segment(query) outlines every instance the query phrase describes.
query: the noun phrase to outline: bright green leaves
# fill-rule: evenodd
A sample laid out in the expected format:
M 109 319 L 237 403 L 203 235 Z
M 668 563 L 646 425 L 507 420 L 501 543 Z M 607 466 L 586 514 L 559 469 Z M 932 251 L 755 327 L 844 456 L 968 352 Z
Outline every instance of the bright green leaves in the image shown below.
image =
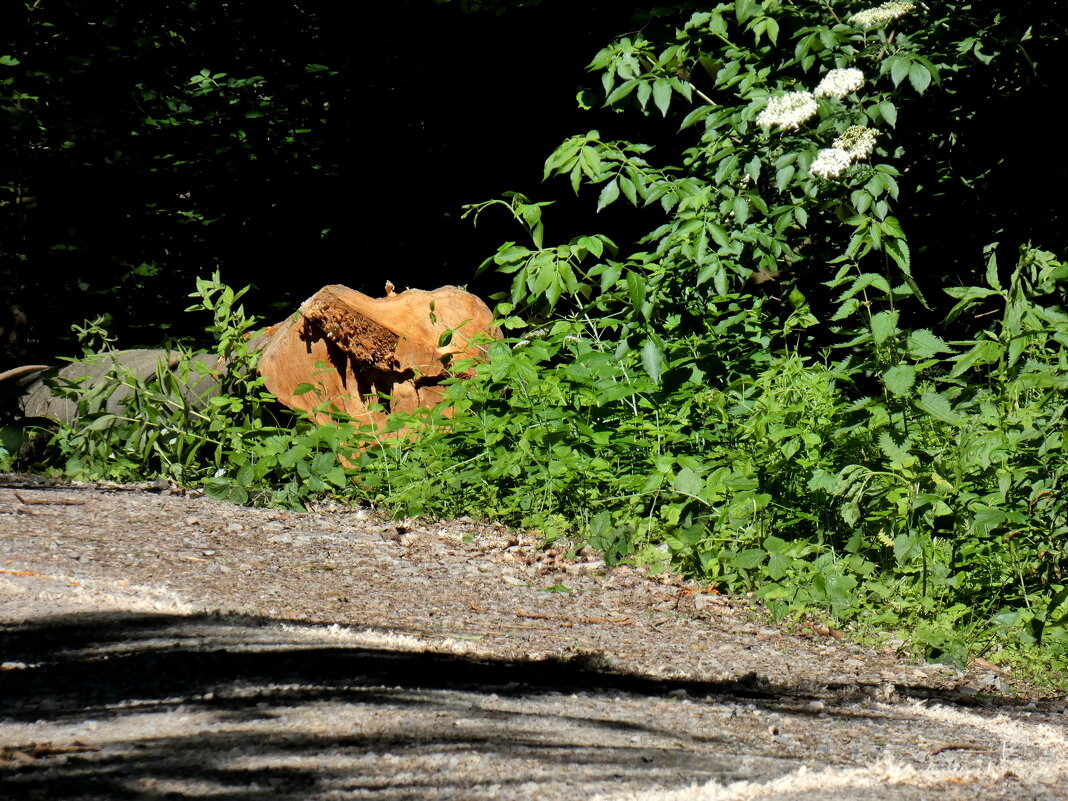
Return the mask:
M 619 197 L 620 191 L 620 186 L 617 179 L 612 179 L 602 187 L 598 200 L 597 207 L 598 212 L 613 202 Z M 633 183 L 631 187 L 633 191 Z
M 638 206 L 660 199 L 670 187 L 667 173 L 651 167 L 641 156 L 650 149 L 647 145 L 627 143 L 604 142 L 599 139 L 599 132 L 593 130 L 582 136 L 577 136 L 565 141 L 545 162 L 544 178 L 554 175 L 569 175 L 573 190 L 577 193 L 583 184 L 606 184 L 600 191 L 597 211 L 611 204 L 622 194 L 633 205 Z
M 671 83 L 667 78 L 659 77 L 654 80 L 651 92 L 654 103 L 666 118 L 670 103 L 673 90 Z
M 509 207 L 516 218 L 532 226 L 530 233 L 536 248 L 530 248 L 511 242 L 504 242 L 495 254 L 480 265 L 480 272 L 492 264 L 501 273 L 514 274 L 510 296 L 510 309 L 522 307 L 553 309 L 565 294 L 574 297 L 589 294 L 593 287 L 592 279 L 605 273 L 604 265 L 588 269 L 585 265 L 589 257 L 602 258 L 606 249 L 615 253 L 616 245 L 604 235 L 577 236 L 567 244 L 547 248 L 542 247 L 543 227 L 540 208 L 546 204 L 517 203 L 515 196 L 510 201 L 491 201 L 475 206 L 466 207 L 465 214 L 477 217 L 489 207 L 500 205 Z
M 926 329 L 917 329 L 909 333 L 907 341 L 908 351 L 913 358 L 920 360 L 931 358 L 940 354 L 954 352 L 939 336 Z
M 898 325 L 899 313 L 895 310 L 887 310 L 877 313 L 872 317 L 870 325 L 872 336 L 872 340 L 876 346 L 881 346 L 892 336 L 898 333 L 897 323 Z
M 662 346 L 655 339 L 651 338 L 646 340 L 641 349 L 641 356 L 642 364 L 646 372 L 654 382 L 659 382 L 664 368 L 664 354 Z
M 486 458 L 513 486 L 490 481 L 484 493 L 520 508 L 534 492 L 525 475 L 534 472 L 575 518 L 587 516 L 591 538 L 615 559 L 637 558 L 665 542 L 679 568 L 734 589 L 753 589 L 776 617 L 817 612 L 843 619 L 878 610 L 875 625 L 907 625 L 934 618 L 950 632 L 924 634 L 946 654 L 952 649 L 954 614 L 988 622 L 1005 602 L 1004 575 L 1019 575 L 999 537 L 1017 547 L 1016 528 L 1037 544 L 1064 522 L 1029 523 L 1030 507 L 1065 475 L 1052 459 L 1065 442 L 1068 317 L 1055 303 L 1040 306 L 1034 298 L 1058 286 L 1065 268 L 1033 253 L 1009 283 L 989 261 L 986 287 L 950 289 L 956 304 L 946 327 L 914 322 L 918 306 L 943 303 L 930 237 L 919 247 L 905 238 L 915 214 L 929 216 L 915 230 L 934 229 L 925 196 L 956 182 L 943 131 L 927 131 L 915 95 L 933 92 L 949 63 L 943 27 L 914 25 L 916 17 L 865 30 L 827 18 L 823 7 L 740 0 L 625 37 L 599 52 L 590 68 L 600 72 L 607 107 L 682 120 L 674 165 L 661 167 L 646 145 L 603 140 L 598 130 L 570 138 L 546 159 L 545 178 L 562 177 L 603 215 L 631 205 L 629 219 L 650 221 L 615 256 L 599 238 L 585 243 L 592 267 L 574 254 L 582 239 L 554 248 L 510 243 L 490 262 L 515 277 L 507 311 L 535 310 L 507 370 L 490 368 L 513 411 L 478 430 L 495 444 L 507 429 L 513 445 Z M 843 97 L 824 92 L 810 117 L 769 125 L 768 98 L 815 88 L 833 69 L 860 69 L 864 85 Z M 548 408 L 523 407 L 522 422 L 510 416 L 529 392 Z M 839 172 L 823 150 L 852 147 Z M 562 498 L 576 486 L 590 494 L 578 508 Z M 604 487 L 591 488 L 585 473 L 599 475 Z
M 688 100 L 692 99 L 693 89 L 689 82 L 679 77 L 686 55 L 680 46 L 672 44 L 656 55 L 650 43 L 641 38 L 623 37 L 617 42 L 599 52 L 589 66 L 590 70 L 601 70 L 602 82 L 606 97 L 604 106 L 618 106 L 633 95 L 642 111 L 646 110 L 651 102 L 666 117 L 673 97 L 676 92 Z
M 916 369 L 911 365 L 898 365 L 887 370 L 883 375 L 883 382 L 888 392 L 892 395 L 898 397 L 902 397 L 908 395 L 916 379 Z
M 765 34 L 772 44 L 778 44 L 779 24 L 773 17 L 762 16 L 752 20 L 747 26 L 747 29 L 753 32 L 754 39 L 754 43 L 759 45 L 762 36 Z
M 944 395 L 934 392 L 928 392 L 915 401 L 916 407 L 936 420 L 956 426 L 960 426 L 966 424 L 967 418 L 954 411 L 950 402 Z
M 899 86 L 907 78 L 908 82 L 916 92 L 921 94 L 929 87 L 933 80 L 937 82 L 939 78 L 939 71 L 929 60 L 914 52 L 900 51 L 884 60 L 881 65 L 882 74 L 889 74 L 895 87 Z

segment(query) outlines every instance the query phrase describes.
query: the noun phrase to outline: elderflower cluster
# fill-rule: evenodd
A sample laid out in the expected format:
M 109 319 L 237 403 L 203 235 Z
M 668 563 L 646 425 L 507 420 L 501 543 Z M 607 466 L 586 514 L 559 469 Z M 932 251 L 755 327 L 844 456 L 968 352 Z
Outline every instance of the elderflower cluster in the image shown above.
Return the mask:
M 852 164 L 852 157 L 849 151 L 839 148 L 820 149 L 810 167 L 810 172 L 818 177 L 826 179 L 835 178 L 842 174 Z
M 816 114 L 818 110 L 818 106 L 812 94 L 806 91 L 797 91 L 770 98 L 765 108 L 758 116 L 756 120 L 757 125 L 765 128 L 778 127 L 789 129 L 796 129 L 804 122 Z
M 861 70 L 852 68 L 830 70 L 824 77 L 816 88 L 814 93 L 816 97 L 825 97 L 843 98 L 847 95 L 860 89 L 864 84 L 864 76 Z
M 868 28 L 887 24 L 911 11 L 915 8 L 915 3 L 898 0 L 892 0 L 879 6 L 856 13 L 848 18 L 848 22 L 862 28 Z
M 866 126 L 851 125 L 833 142 L 833 147 L 847 151 L 851 156 L 853 160 L 862 160 L 867 158 L 874 148 L 878 132 Z
M 833 142 L 833 147 L 819 150 L 810 168 L 812 174 L 824 179 L 837 178 L 856 161 L 862 160 L 868 157 L 874 148 L 877 132 L 864 126 L 855 125 L 848 127 L 844 133 Z

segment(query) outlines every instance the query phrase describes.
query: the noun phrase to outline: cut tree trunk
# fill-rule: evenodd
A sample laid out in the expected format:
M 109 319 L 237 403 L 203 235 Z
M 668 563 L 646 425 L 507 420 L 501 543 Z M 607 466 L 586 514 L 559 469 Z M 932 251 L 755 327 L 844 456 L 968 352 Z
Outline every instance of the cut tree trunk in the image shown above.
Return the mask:
M 485 346 L 501 336 L 485 303 L 476 296 L 451 285 L 430 291 L 412 289 L 395 295 L 387 284 L 387 297 L 373 298 L 340 285 L 326 286 L 303 304 L 291 320 L 268 329 L 248 344 L 262 351 L 258 367 L 268 390 L 289 408 L 308 412 L 319 423 L 329 423 L 338 413 L 351 418 L 354 424 L 382 426 L 390 413 L 435 407 L 445 396 L 441 382 L 449 377 L 469 377 L 474 363 L 485 358 Z M 205 408 L 220 389 L 219 380 L 228 367 L 210 353 L 193 356 L 200 366 L 179 367 L 179 354 L 157 349 L 108 352 L 60 367 L 29 365 L 0 373 L 0 393 L 17 403 L 23 421 L 43 419 L 72 423 L 78 419 L 78 403 L 53 393 L 50 380 L 77 383 L 87 389 L 99 388 L 104 381 L 116 385 L 98 397 L 96 411 L 122 412 L 131 387 L 110 377 L 117 368 L 136 382 L 148 381 L 161 369 L 175 370 L 186 398 L 195 408 Z
M 437 405 L 444 396 L 443 380 L 451 376 L 468 377 L 475 362 L 485 359 L 485 346 L 502 336 L 487 305 L 476 296 L 451 285 L 430 291 L 411 289 L 395 295 L 387 284 L 387 297 L 374 298 L 341 285 L 328 285 L 307 300 L 292 319 L 268 330 L 258 367 L 268 390 L 290 408 L 308 411 L 317 422 L 328 423 L 337 412 L 352 418 L 355 424 L 383 425 L 391 412 L 408 412 Z

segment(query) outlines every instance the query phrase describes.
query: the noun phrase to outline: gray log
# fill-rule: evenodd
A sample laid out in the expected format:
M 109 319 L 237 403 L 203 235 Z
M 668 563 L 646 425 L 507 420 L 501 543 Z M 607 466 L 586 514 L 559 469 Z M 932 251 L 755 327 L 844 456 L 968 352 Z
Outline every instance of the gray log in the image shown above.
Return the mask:
M 103 385 L 118 366 L 138 382 L 149 381 L 161 366 L 178 374 L 184 398 L 198 408 L 204 408 L 210 398 L 218 394 L 217 357 L 210 354 L 193 355 L 188 372 L 181 368 L 178 354 L 163 349 L 135 349 L 111 352 L 69 364 L 63 368 L 34 365 L 13 369 L 0 374 L 0 384 L 18 384 L 22 389 L 18 402 L 22 418 L 47 418 L 55 421 L 69 423 L 76 419 L 78 410 L 76 401 L 56 395 L 50 384 L 78 383 L 83 387 L 92 389 Z M 100 397 L 107 412 L 118 413 L 124 410 L 123 402 L 132 392 L 124 383 L 116 383 L 112 391 Z

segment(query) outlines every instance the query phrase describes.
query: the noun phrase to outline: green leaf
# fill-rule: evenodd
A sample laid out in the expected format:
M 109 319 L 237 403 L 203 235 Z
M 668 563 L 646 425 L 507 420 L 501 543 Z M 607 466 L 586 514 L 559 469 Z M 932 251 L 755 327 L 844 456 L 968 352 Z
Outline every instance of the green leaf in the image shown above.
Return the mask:
M 795 173 L 796 169 L 791 163 L 781 168 L 776 171 L 775 185 L 778 191 L 783 192 L 789 184 Z
M 885 310 L 874 315 L 871 321 L 871 327 L 873 340 L 876 345 L 881 345 L 890 337 L 898 331 L 897 326 L 899 314 L 897 310 Z
M 753 548 L 742 551 L 733 557 L 731 561 L 731 566 L 745 570 L 749 570 L 761 565 L 768 554 L 765 550 Z
M 629 271 L 626 278 L 628 293 L 634 308 L 639 309 L 644 302 L 646 295 L 646 288 L 643 279 L 635 271 Z
M 740 225 L 744 225 L 749 217 L 749 205 L 745 198 L 740 195 L 734 198 L 733 203 L 733 209 L 735 217 L 735 221 Z
M 969 350 L 953 359 L 955 365 L 950 374 L 951 379 L 959 377 L 976 365 L 988 364 L 999 360 L 1003 352 L 1001 344 L 992 340 L 985 340 L 978 343 Z
M 894 86 L 897 87 L 905 78 L 909 76 L 911 63 L 905 55 L 897 55 L 892 57 L 890 67 L 890 73 Z
M 951 348 L 939 337 L 927 329 L 917 329 L 909 334 L 908 341 L 908 347 L 910 355 L 917 359 L 924 359 L 932 357 L 940 353 L 953 352 Z
M 117 416 L 113 414 L 102 414 L 91 421 L 88 425 L 84 426 L 84 430 L 91 431 L 100 431 L 112 427 L 117 424 L 118 420 Z
M 883 382 L 889 392 L 896 397 L 902 397 L 906 395 L 915 382 L 916 376 L 915 368 L 910 365 L 898 365 L 887 370 L 883 375 Z
M 629 95 L 641 82 L 635 79 L 631 79 L 617 86 L 608 96 L 605 102 L 604 106 L 610 106 L 615 104 Z
M 683 467 L 675 476 L 672 486 L 674 490 L 688 496 L 699 497 L 705 485 L 705 481 L 699 476 L 689 467 Z
M 853 191 L 849 197 L 855 209 L 858 213 L 863 214 L 870 206 L 872 202 L 872 195 L 863 189 Z
M 931 72 L 922 64 L 918 63 L 914 63 L 910 66 L 908 74 L 909 80 L 915 90 L 921 94 L 927 89 L 931 82 Z
M 762 165 L 759 156 L 755 156 L 745 165 L 745 172 L 751 179 L 755 183 L 759 181 L 760 176 L 762 169 Z
M 641 356 L 643 366 L 646 372 L 654 382 L 659 383 L 663 368 L 664 360 L 664 354 L 658 343 L 651 339 L 647 339 L 642 347 Z
M 895 105 L 889 101 L 884 101 L 878 105 L 879 112 L 883 119 L 892 127 L 896 127 L 897 115 L 897 110 Z
M 954 411 L 948 399 L 936 392 L 928 392 L 915 402 L 916 407 L 920 409 L 935 419 L 957 426 L 963 426 L 968 419 Z
M 637 88 L 637 98 L 643 110 L 646 108 L 652 93 L 652 85 L 647 81 L 641 81 Z
M 710 222 L 706 224 L 706 229 L 716 243 L 720 247 L 728 249 L 731 247 L 731 241 L 729 235 L 723 227 L 717 224 Z
M 603 243 L 598 237 L 583 236 L 578 239 L 576 244 L 585 249 L 599 259 L 603 252 Z
M 604 185 L 600 193 L 597 208 L 598 212 L 616 200 L 619 196 L 619 187 L 616 179 L 612 179 L 611 181 Z
M 779 31 L 779 24 L 775 19 L 768 17 L 766 20 L 766 32 L 773 45 L 778 43 L 777 42 Z
M 671 84 L 667 78 L 658 78 L 653 82 L 652 95 L 654 103 L 666 118 L 670 103 L 672 92 Z
M 888 432 L 884 431 L 880 434 L 879 441 L 880 448 L 892 464 L 902 467 L 908 466 L 917 459 L 908 452 L 911 444 L 907 439 L 901 446 L 896 443 Z

